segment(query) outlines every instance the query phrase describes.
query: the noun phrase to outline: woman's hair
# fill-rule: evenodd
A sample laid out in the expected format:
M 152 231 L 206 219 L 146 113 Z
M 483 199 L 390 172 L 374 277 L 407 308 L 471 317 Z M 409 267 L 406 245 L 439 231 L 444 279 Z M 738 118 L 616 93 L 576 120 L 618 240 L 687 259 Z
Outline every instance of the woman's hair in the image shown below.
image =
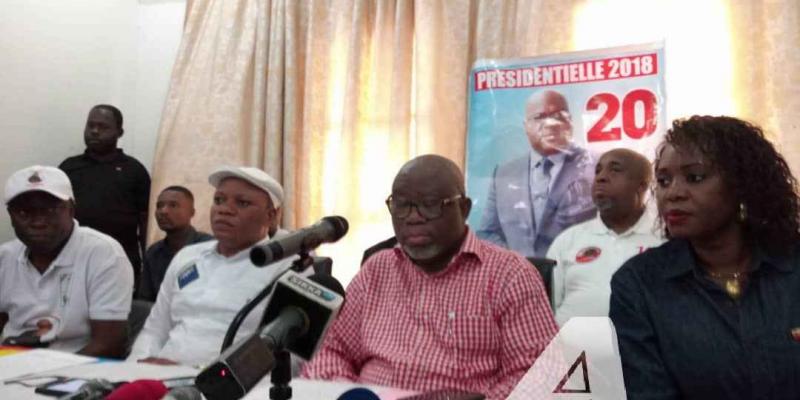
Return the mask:
M 785 160 L 764 136 L 762 129 L 748 122 L 727 116 L 693 116 L 687 119 L 678 119 L 674 121 L 657 153 L 657 159 L 666 143 L 677 148 L 695 148 L 717 168 L 725 184 L 735 196 L 733 200 L 744 205 L 746 209 L 746 218 L 743 223 L 746 240 L 756 242 L 769 253 L 787 254 L 800 242 L 800 201 L 797 190 L 797 182 Z

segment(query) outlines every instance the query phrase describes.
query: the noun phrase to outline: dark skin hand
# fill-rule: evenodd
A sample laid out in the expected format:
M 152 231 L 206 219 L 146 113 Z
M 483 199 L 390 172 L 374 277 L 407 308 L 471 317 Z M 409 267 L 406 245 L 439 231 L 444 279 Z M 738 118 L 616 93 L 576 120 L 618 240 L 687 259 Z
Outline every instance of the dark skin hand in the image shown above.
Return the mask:
M 89 356 L 99 357 L 120 358 L 124 355 L 124 350 L 127 339 L 127 321 L 115 321 L 89 320 L 90 325 L 91 335 L 89 344 L 76 353 Z

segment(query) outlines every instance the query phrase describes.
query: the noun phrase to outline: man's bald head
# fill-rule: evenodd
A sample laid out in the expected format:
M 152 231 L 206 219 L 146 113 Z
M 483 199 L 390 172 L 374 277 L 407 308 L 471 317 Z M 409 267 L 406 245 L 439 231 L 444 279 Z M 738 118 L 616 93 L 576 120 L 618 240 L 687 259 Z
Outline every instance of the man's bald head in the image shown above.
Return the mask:
M 630 166 L 630 172 L 632 177 L 639 180 L 646 189 L 652 183 L 653 171 L 650 161 L 643 155 L 635 151 L 625 148 L 619 148 L 608 151 L 601 156 L 601 160 L 605 155 L 618 157 L 625 160 L 626 164 Z
M 399 171 L 395 179 L 395 185 L 399 176 L 405 176 L 410 174 L 417 175 L 435 180 L 439 186 L 446 188 L 453 188 L 454 194 L 465 194 L 465 186 L 463 174 L 457 165 L 451 160 L 439 155 L 431 154 L 416 157 L 405 163 Z
M 552 111 L 557 110 L 569 111 L 568 103 L 565 97 L 561 94 L 552 90 L 544 90 L 546 91 L 537 92 L 529 96 L 526 105 L 526 111 L 532 109 L 541 111 L 546 110 Z

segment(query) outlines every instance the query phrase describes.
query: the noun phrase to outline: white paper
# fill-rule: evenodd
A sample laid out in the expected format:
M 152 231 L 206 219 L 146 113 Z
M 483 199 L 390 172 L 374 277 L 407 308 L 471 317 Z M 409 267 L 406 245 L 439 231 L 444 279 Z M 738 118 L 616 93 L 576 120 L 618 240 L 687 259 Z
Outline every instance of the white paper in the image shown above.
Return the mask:
M 97 358 L 45 349 L 34 349 L 0 357 L 0 382 L 30 374 L 38 373 L 71 366 L 96 362 Z

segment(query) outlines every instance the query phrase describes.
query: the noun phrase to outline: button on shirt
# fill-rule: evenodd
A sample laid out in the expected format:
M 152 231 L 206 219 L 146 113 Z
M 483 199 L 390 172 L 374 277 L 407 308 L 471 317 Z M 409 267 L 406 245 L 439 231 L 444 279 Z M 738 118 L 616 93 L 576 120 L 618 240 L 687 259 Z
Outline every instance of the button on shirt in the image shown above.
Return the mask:
M 557 262 L 553 272 L 553 304 L 558 324 L 562 326 L 573 316 L 608 316 L 608 307 L 611 290 L 610 283 L 612 276 L 625 261 L 649 248 L 658 246 L 664 241 L 656 233 L 653 218 L 646 210 L 636 223 L 624 233 L 618 234 L 607 227 L 599 216 L 589 221 L 570 227 L 559 235 L 549 249 L 547 257 Z
M 770 257 L 757 249 L 753 252 L 750 281 L 739 301 L 734 301 L 718 286 L 704 275 L 687 241 L 672 240 L 630 260 L 613 276 L 610 315 L 618 335 L 627 394 L 631 398 L 664 399 L 800 399 L 800 341 L 791 332 L 800 327 L 800 251 L 796 250 L 788 257 Z
M 265 287 L 290 267 L 294 258 L 288 258 L 261 268 L 254 267 L 249 258 L 250 247 L 230 257 L 223 256 L 217 250 L 218 241 L 214 240 L 185 247 L 173 259 L 165 275 L 157 299 L 146 322 L 132 349 L 129 360 L 137 360 L 149 357 L 165 358 L 187 365 L 204 365 L 214 360 L 220 353 L 221 345 L 228 327 L 239 310 Z M 239 329 L 236 341 L 254 333 L 262 316 L 267 300 L 265 300 L 249 314 Z
M 469 232 L 457 255 L 443 271 L 430 275 L 415 266 L 398 247 L 380 252 L 370 257 L 348 287 L 343 308 L 328 332 L 319 352 L 306 366 L 303 376 L 320 379 L 340 379 L 417 390 L 455 388 L 487 394 L 490 399 L 504 399 L 550 341 L 557 329 L 540 279 L 533 266 L 517 254 L 480 240 Z
M 35 330 L 37 321 L 45 319 L 52 323 L 53 329 L 44 337 L 55 337 L 49 348 L 73 352 L 84 348 L 90 341 L 90 320 L 127 320 L 130 311 L 133 286 L 133 276 L 130 264 L 121 246 L 110 237 L 92 229 L 80 226 L 74 220 L 74 227 L 67 242 L 57 257 L 42 274 L 30 263 L 26 247 L 18 238 L 0 246 L 0 312 L 8 313 L 9 319 L 2 333 L 3 338 L 19 335 L 26 331 Z

